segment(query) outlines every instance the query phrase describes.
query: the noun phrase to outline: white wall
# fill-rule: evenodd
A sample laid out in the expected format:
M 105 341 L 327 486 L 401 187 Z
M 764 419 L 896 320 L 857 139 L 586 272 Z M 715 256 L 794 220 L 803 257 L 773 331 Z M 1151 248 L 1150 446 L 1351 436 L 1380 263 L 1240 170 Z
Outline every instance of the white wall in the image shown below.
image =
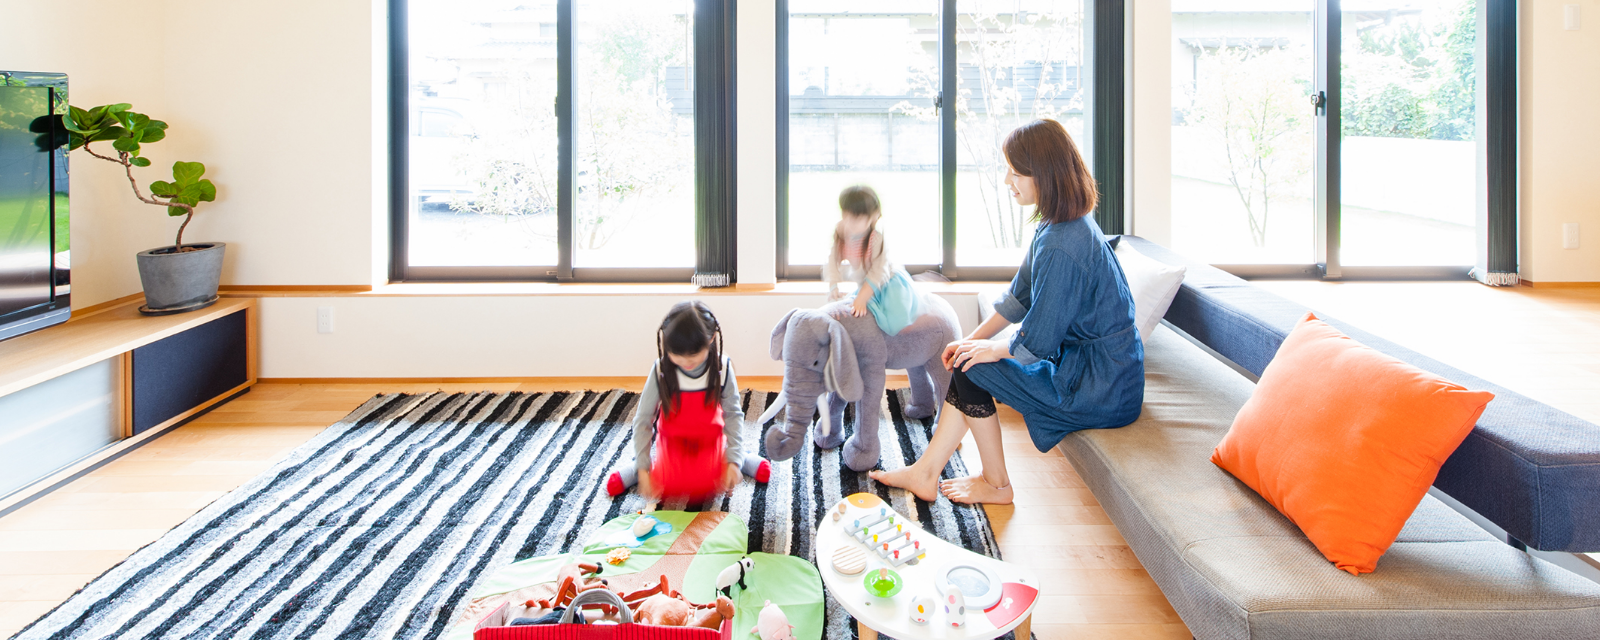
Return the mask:
M 270 378 L 644 376 L 655 353 L 655 332 L 668 308 L 685 298 L 698 297 L 709 305 L 723 326 L 727 352 L 741 375 L 782 375 L 781 365 L 768 357 L 771 330 L 791 308 L 813 308 L 826 302 L 824 293 L 796 294 L 769 292 L 754 294 L 712 294 L 697 296 L 643 295 L 436 296 L 367 296 L 299 298 L 263 298 L 260 317 L 262 353 L 260 376 Z M 956 310 L 964 331 L 970 331 L 978 323 L 975 293 L 944 295 Z M 318 306 L 334 307 L 335 333 L 321 335 L 315 330 Z
M 169 33 L 165 55 L 168 143 L 182 159 L 204 162 L 218 189 L 218 202 L 202 207 L 187 237 L 197 240 L 222 240 L 231 244 L 223 275 L 224 283 L 263 285 L 339 285 L 372 283 L 373 179 L 386 173 L 386 165 L 375 164 L 373 115 L 371 109 L 373 69 L 386 67 L 384 58 L 374 56 L 371 0 L 281 0 L 273 2 L 216 2 L 208 0 L 164 0 L 164 23 L 151 33 Z
M 1142 0 L 1130 4 L 1131 43 L 1132 57 L 1128 66 L 1132 74 L 1131 119 L 1129 125 L 1132 198 L 1130 208 L 1132 233 L 1166 246 L 1171 245 L 1171 134 L 1173 54 L 1171 0 Z
M 1594 116 L 1594 106 L 1600 103 L 1600 0 L 1536 0 L 1521 3 L 1519 16 L 1521 157 L 1521 277 L 1535 282 L 1600 282 L 1600 120 Z M 1561 249 L 1562 223 L 1579 222 L 1582 233 L 1580 250 Z M 1563 28 L 1563 5 L 1581 4 L 1582 28 L 1573 32 Z
M 737 20 L 736 77 L 737 105 L 737 205 L 738 277 L 741 284 L 763 284 L 776 282 L 775 258 L 776 226 L 776 87 L 774 70 L 776 63 L 775 35 L 776 23 L 775 7 L 769 0 L 739 0 L 736 9 Z

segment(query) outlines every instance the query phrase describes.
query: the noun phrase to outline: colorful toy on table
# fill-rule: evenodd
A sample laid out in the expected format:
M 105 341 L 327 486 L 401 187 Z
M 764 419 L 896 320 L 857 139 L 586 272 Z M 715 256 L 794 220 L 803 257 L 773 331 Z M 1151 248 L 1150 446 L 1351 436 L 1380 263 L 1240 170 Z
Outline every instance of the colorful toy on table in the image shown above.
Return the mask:
M 920 624 L 927 624 L 931 619 L 935 610 L 936 603 L 933 598 L 925 594 L 914 597 L 911 603 L 910 616 L 913 621 Z
M 989 565 L 976 563 L 956 562 L 941 568 L 935 575 L 935 586 L 941 594 L 953 587 L 961 593 L 968 607 L 979 610 L 988 610 L 1000 602 L 1003 591 L 1003 582 Z
M 926 551 L 912 533 L 893 511 L 886 507 L 880 507 L 877 511 L 848 521 L 840 520 L 855 539 L 864 544 L 891 566 L 914 565 L 926 556 Z
M 945 585 L 943 594 L 946 619 L 950 626 L 954 628 L 964 627 L 966 613 L 965 598 L 960 588 L 955 585 Z
M 792 640 L 793 627 L 789 622 L 783 610 L 769 600 L 765 603 L 758 616 L 757 625 L 752 629 L 751 633 L 758 636 L 761 640 Z
M 868 572 L 863 581 L 863 585 L 868 594 L 881 598 L 890 598 L 899 593 L 903 586 L 900 576 L 895 572 L 887 568 L 881 568 L 874 572 Z
M 867 562 L 867 552 L 859 546 L 840 546 L 833 555 L 833 566 L 835 570 L 844 575 L 856 575 L 865 570 Z
M 722 570 L 717 576 L 715 586 L 716 591 L 727 597 L 732 597 L 732 587 L 736 584 L 743 590 L 748 588 L 745 582 L 747 574 L 754 565 L 753 560 L 748 557 L 744 557 L 734 564 Z

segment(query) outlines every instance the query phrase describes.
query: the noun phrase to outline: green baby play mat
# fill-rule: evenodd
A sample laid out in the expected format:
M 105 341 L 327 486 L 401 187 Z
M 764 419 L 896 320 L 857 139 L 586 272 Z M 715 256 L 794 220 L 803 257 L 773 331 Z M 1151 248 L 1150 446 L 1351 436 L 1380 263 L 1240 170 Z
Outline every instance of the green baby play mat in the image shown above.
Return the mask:
M 797 640 L 821 640 L 824 623 L 824 598 L 821 580 L 814 564 L 802 558 L 747 551 L 748 526 L 736 516 L 720 512 L 657 511 L 650 515 L 672 526 L 672 531 L 637 542 L 630 531 L 639 514 L 625 514 L 602 525 L 580 552 L 530 558 L 502 567 L 478 583 L 446 640 L 469 640 L 478 621 L 503 603 L 520 610 L 527 601 L 552 596 L 560 568 L 573 563 L 601 564 L 601 575 L 615 592 L 637 591 L 665 576 L 673 590 L 680 591 L 692 603 L 710 603 L 716 601 L 715 585 L 719 572 L 748 556 L 754 563 L 744 578 L 745 589 L 734 587 L 732 597 L 736 610 L 733 628 L 737 636 L 750 633 L 764 604 L 770 600 L 785 612 Z M 630 556 L 620 565 L 607 564 L 607 555 L 617 548 L 626 548 Z

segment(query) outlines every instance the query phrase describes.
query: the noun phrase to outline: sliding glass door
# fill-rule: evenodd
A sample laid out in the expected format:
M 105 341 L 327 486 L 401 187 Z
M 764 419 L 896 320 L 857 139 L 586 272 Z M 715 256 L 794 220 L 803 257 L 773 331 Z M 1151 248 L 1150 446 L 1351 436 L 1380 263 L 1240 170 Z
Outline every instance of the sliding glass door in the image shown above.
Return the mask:
M 1095 217 L 1109 234 L 1121 232 L 1123 4 L 1122 0 L 877 0 L 849 3 L 828 0 L 778 0 L 778 271 L 780 278 L 815 278 L 827 254 L 841 187 L 867 183 L 881 194 L 886 242 L 894 260 L 915 272 L 932 269 L 954 279 L 1009 279 L 1020 264 L 1035 228 L 1032 208 L 1015 206 L 1003 182 L 1007 168 L 1000 147 L 1008 132 L 1032 120 L 1049 117 L 1064 124 L 1101 182 L 1102 200 Z
M 1475 258 L 1478 215 L 1485 199 L 1485 156 L 1480 145 L 1480 0 L 1377 0 L 1359 3 L 1321 0 L 1245 3 L 1227 0 L 1173 0 L 1172 244 L 1177 251 L 1249 276 L 1464 276 Z
M 715 99 L 732 94 L 731 78 L 713 72 L 732 66 L 727 0 L 391 0 L 391 277 L 395 280 L 688 281 L 702 267 L 696 250 L 728 243 L 720 229 L 732 229 L 731 182 L 707 180 L 727 158 L 719 146 L 730 137 L 717 126 L 732 119 L 732 109 Z
M 1470 265 L 1474 262 L 1478 183 L 1476 104 L 1477 0 L 1370 0 L 1344 9 L 1341 33 L 1341 263 L 1345 266 L 1417 266 Z
M 1314 74 L 1314 18 L 1311 1 L 1263 3 L 1252 11 L 1239 11 L 1235 1 L 1173 1 L 1172 240 L 1174 250 L 1190 257 L 1218 264 L 1294 264 L 1315 262 L 1314 153 L 1315 115 L 1307 100 Z
M 838 196 L 842 188 L 855 184 L 869 184 L 880 194 L 886 235 L 892 232 L 894 257 L 903 264 L 932 265 L 940 262 L 939 127 L 933 104 L 938 85 L 939 0 L 906 0 L 872 13 L 841 10 L 838 2 L 819 0 L 789 0 L 788 137 L 788 227 L 790 264 L 819 265 L 828 257 L 830 237 L 839 218 Z

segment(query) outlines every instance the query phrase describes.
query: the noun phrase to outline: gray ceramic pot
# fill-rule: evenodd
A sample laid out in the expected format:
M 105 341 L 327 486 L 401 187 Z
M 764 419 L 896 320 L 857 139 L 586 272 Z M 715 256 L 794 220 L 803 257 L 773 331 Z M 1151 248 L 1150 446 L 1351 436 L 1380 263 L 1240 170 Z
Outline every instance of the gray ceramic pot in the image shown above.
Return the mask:
M 174 254 L 172 245 L 138 253 L 136 258 L 146 301 L 145 309 L 153 313 L 188 311 L 208 306 L 216 300 L 225 249 L 225 242 L 187 244 L 185 248 L 193 247 L 200 250 Z

